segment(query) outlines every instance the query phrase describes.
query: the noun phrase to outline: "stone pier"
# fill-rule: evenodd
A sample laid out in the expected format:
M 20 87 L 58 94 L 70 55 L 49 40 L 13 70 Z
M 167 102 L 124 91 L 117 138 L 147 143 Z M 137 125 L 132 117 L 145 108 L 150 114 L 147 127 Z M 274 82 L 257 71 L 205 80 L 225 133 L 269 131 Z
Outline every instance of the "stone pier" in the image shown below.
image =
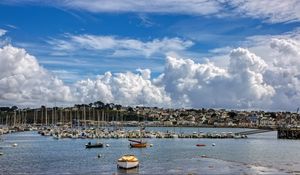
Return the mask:
M 278 128 L 278 133 L 277 135 L 278 139 L 300 139 L 300 128 Z

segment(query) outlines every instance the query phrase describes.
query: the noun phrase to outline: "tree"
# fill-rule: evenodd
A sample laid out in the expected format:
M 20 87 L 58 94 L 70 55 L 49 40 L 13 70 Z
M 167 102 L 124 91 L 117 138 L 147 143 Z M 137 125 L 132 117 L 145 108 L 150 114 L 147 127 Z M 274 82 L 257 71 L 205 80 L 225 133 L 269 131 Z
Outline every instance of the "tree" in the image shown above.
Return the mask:
M 11 111 L 15 111 L 19 108 L 16 106 L 12 106 L 11 109 Z

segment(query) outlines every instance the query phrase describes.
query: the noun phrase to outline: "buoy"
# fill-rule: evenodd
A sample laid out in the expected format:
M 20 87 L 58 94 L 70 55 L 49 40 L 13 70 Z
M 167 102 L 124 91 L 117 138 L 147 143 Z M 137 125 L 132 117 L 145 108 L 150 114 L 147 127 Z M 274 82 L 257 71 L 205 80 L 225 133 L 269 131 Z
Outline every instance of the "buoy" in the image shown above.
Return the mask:
M 215 146 L 217 144 L 213 143 L 212 142 L 212 146 Z
M 106 147 L 110 147 L 110 145 L 108 144 L 106 144 Z

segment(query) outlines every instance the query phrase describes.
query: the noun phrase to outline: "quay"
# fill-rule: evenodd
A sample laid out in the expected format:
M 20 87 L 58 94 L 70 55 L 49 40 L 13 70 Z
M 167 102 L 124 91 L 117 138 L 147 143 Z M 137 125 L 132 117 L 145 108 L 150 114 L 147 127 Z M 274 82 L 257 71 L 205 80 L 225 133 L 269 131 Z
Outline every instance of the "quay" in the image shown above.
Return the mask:
M 280 139 L 300 139 L 300 128 L 298 127 L 289 127 L 291 128 L 285 127 L 282 127 L 278 128 L 277 138 Z

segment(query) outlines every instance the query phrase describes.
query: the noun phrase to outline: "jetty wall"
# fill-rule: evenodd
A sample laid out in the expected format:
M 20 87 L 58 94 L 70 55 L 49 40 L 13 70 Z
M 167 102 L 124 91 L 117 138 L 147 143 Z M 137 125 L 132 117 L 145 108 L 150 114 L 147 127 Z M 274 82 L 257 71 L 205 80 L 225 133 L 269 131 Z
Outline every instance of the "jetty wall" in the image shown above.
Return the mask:
M 280 139 L 300 139 L 300 128 L 278 128 L 277 138 Z

